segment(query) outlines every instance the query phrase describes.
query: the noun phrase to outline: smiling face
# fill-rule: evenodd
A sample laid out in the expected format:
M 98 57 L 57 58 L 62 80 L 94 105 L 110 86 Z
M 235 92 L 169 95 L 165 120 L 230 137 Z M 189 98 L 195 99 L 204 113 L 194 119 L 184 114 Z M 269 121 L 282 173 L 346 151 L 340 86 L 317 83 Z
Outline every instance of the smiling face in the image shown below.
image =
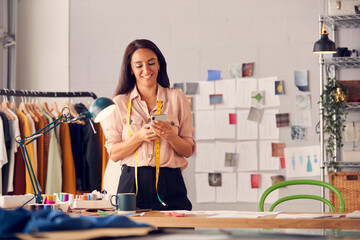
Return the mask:
M 133 54 L 131 60 L 131 66 L 132 74 L 134 74 L 138 88 L 149 88 L 157 86 L 157 78 L 160 67 L 157 56 L 154 52 L 146 48 L 141 49 L 137 49 Z

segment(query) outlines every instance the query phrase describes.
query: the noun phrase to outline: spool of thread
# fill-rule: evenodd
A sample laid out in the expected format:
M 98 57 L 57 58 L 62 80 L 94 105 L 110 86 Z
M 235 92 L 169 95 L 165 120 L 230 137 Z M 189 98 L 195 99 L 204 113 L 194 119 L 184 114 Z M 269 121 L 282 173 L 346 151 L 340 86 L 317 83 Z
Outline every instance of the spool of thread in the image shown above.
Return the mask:
M 90 193 L 88 195 L 87 193 L 88 200 L 92 200 L 92 198 L 90 197 L 92 197 Z
M 63 202 L 63 197 L 64 193 L 60 193 L 60 201 Z
M 69 199 L 69 194 L 68 193 L 64 193 L 63 196 L 63 202 L 67 202 Z
M 72 203 L 74 199 L 74 194 L 69 194 L 69 203 Z
M 55 202 L 50 200 L 47 200 L 43 203 L 46 204 L 55 204 Z
M 86 195 L 81 195 L 81 200 L 88 200 L 88 196 Z

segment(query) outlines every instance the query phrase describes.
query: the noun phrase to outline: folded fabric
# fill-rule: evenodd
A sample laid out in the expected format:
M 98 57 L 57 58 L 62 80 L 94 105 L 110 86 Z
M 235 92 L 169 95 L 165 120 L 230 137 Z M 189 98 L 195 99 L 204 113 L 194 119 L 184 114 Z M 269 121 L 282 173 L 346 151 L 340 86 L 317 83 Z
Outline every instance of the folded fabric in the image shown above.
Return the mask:
M 2 223 L 0 226 L 0 234 L 1 238 L 13 238 L 15 233 L 29 233 L 53 231 L 76 230 L 80 230 L 98 228 L 120 228 L 143 227 L 152 227 L 149 225 L 135 222 L 124 216 L 118 216 L 112 215 L 105 217 L 94 217 L 86 216 L 72 217 L 62 212 L 53 210 L 44 210 L 32 212 L 24 209 L 10 210 L 0 209 L 0 222 Z

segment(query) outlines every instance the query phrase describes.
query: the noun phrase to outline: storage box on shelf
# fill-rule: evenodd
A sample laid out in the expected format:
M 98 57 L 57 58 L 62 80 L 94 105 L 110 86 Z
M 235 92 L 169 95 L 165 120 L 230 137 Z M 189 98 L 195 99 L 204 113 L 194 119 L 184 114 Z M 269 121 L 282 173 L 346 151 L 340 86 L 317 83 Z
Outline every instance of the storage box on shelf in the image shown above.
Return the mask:
M 334 172 L 329 174 L 329 183 L 339 189 L 342 194 L 344 198 L 345 204 L 345 212 L 352 212 L 356 210 L 360 210 L 360 172 Z M 335 206 L 335 211 L 339 211 L 339 201 L 334 193 L 330 192 L 330 202 Z

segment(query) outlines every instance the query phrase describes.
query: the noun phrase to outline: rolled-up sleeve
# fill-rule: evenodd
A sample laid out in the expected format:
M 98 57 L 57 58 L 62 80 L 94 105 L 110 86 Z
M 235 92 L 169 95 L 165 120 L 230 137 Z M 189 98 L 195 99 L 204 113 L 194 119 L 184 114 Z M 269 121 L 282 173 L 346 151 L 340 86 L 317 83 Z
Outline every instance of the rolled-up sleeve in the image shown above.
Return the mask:
M 122 141 L 122 136 L 123 126 L 120 115 L 119 107 L 117 106 L 114 112 L 105 120 L 103 125 L 105 130 L 104 129 L 104 134 L 106 138 L 105 145 L 106 149 L 107 147 L 107 152 L 110 154 L 112 148 L 114 144 L 115 144 Z

